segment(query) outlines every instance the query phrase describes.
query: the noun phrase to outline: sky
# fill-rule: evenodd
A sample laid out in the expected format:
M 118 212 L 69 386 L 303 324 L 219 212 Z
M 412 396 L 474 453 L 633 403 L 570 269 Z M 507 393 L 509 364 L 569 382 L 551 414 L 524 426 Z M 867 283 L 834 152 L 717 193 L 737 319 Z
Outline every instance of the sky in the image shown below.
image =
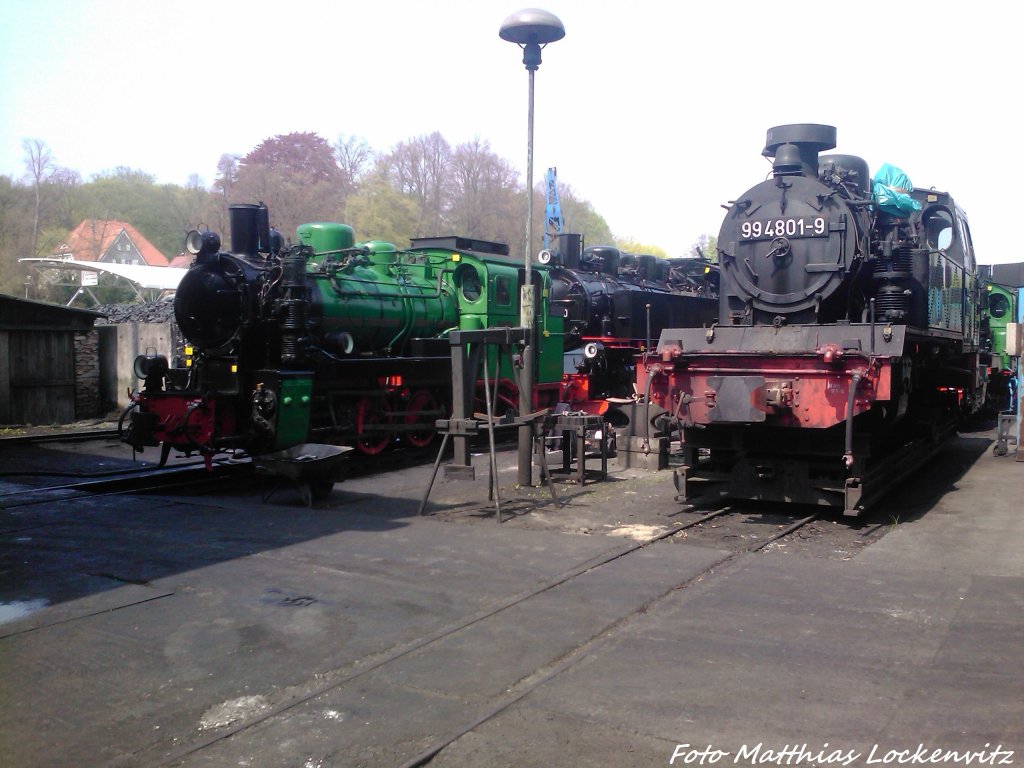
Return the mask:
M 801 1 L 545 0 L 539 6 L 561 19 L 567 36 L 545 48 L 535 83 L 534 183 L 542 181 L 547 167 L 606 219 L 613 233 L 682 256 L 702 234 L 718 235 L 726 204 L 765 178 L 771 168 L 762 154 L 767 128 L 792 122 L 836 125 L 839 152 L 861 156 L 873 171 L 886 161 L 903 169 L 916 187 L 948 190 L 967 212 L 980 263 L 1024 262 L 1024 253 L 999 238 L 1024 170 L 1021 146 L 1021 31 L 1024 12 L 1019 4 L 909 0 Z M 528 78 L 519 49 L 497 36 L 503 20 L 528 5 L 506 0 L 291 0 L 285 3 L 248 0 L 4 0 L 0 5 L 0 175 L 25 175 L 24 138 L 45 140 L 57 164 L 89 176 L 121 165 L 141 169 L 166 182 L 184 185 L 194 173 L 210 185 L 223 153 L 245 154 L 267 137 L 312 130 L 333 143 L 342 135 L 363 137 L 373 149 L 384 152 L 400 141 L 438 131 L 453 145 L 479 137 L 527 177 Z

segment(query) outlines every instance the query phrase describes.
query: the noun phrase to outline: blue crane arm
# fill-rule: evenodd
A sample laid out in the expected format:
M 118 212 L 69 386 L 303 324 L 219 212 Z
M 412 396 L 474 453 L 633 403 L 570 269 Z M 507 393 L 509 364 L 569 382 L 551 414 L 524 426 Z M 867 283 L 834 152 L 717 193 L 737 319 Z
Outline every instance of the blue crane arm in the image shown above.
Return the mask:
M 561 210 L 557 185 L 557 168 L 548 168 L 546 175 L 546 221 L 543 239 L 545 249 L 550 248 L 552 240 L 562 233 L 564 226 L 564 221 Z

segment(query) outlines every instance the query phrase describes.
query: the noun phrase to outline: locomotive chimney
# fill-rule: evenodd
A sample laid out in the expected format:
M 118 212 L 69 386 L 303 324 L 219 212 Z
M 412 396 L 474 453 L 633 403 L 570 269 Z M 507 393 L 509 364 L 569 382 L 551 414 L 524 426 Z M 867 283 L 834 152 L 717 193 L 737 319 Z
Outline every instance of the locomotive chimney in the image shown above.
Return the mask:
M 788 175 L 801 174 L 815 179 L 818 175 L 818 156 L 819 152 L 836 148 L 836 128 L 832 126 L 813 124 L 789 124 L 768 129 L 763 156 L 774 159 L 774 171 L 776 175 Z
M 248 256 L 254 256 L 259 253 L 267 253 L 271 252 L 269 217 L 268 209 L 263 203 L 257 204 L 236 204 L 229 206 L 229 217 L 231 233 L 231 248 L 233 253 Z

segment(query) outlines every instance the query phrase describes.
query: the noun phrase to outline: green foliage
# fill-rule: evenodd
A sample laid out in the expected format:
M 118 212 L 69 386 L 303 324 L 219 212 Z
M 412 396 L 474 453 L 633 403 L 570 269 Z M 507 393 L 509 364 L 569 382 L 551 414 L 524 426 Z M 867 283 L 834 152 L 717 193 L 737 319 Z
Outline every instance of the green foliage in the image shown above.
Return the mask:
M 264 202 L 270 210 L 272 225 L 290 237 L 298 225 L 305 222 L 338 220 L 342 218 L 345 200 L 344 177 L 335 159 L 334 149 L 326 140 L 314 133 L 293 133 L 273 137 L 264 141 L 232 167 L 230 156 L 222 157 L 220 167 L 222 172 L 219 183 L 222 190 L 231 189 L 225 194 L 226 204 L 237 203 Z
M 61 245 L 66 241 L 68 234 L 68 230 L 65 226 L 55 225 L 53 226 L 46 226 L 41 229 L 38 236 L 38 247 L 40 253 L 48 255 L 58 253 Z
M 618 248 L 624 252 L 638 255 L 643 254 L 653 255 L 659 258 L 669 258 L 665 250 L 657 246 L 646 244 L 630 239 L 616 239 L 615 244 Z
M 559 201 L 564 220 L 565 232 L 583 234 L 585 245 L 606 245 L 614 243 L 615 239 L 605 219 L 596 212 L 590 202 L 579 198 L 571 186 L 564 186 L 559 183 Z M 543 201 L 540 207 L 540 219 L 543 226 L 544 214 Z M 535 211 L 539 210 L 535 202 Z
M 113 174 L 98 177 L 75 192 L 76 203 L 73 207 L 75 221 L 71 223 L 69 229 L 85 219 L 114 220 L 127 222 L 135 227 L 170 259 L 180 252 L 190 223 L 198 213 L 195 209 L 202 206 L 202 201 L 196 201 L 185 188 L 169 184 L 157 185 L 151 176 L 140 171 L 121 170 Z
M 228 247 L 228 205 L 263 201 L 270 209 L 272 225 L 290 238 L 299 224 L 312 221 L 338 221 L 353 225 L 359 240 L 384 239 L 404 248 L 412 237 L 453 234 L 508 243 L 513 254 L 522 255 L 525 241 L 526 191 L 513 165 L 493 152 L 488 142 L 478 138 L 453 147 L 437 131 L 399 142 L 387 152 L 375 152 L 362 138 L 340 134 L 334 145 L 313 132 L 297 132 L 269 137 L 243 156 L 224 154 L 218 164 L 217 177 L 209 188 L 194 175 L 185 186 L 158 184 L 152 174 L 122 165 L 83 182 L 76 171 L 56 166 L 44 141 L 32 140 L 31 147 L 37 173 L 23 180 L 0 176 L 0 291 L 24 296 L 27 269 L 17 258 L 54 253 L 72 229 L 85 219 L 121 220 L 134 226 L 170 259 L 182 252 L 185 233 L 194 227 L 219 231 Z M 665 255 L 661 249 L 631 241 L 617 241 L 604 218 L 569 186 L 559 185 L 566 232 L 583 234 L 586 245 L 616 244 L 632 252 Z M 34 297 L 66 301 L 77 286 L 56 274 L 34 286 Z M 543 184 L 534 193 L 534 250 L 540 250 L 545 222 Z M 111 301 L 120 289 L 101 284 L 93 292 Z M 714 251 L 714 238 L 703 241 L 704 251 Z
M 66 305 L 81 287 L 81 272 L 74 270 L 33 270 L 33 294 L 32 298 L 57 304 Z M 75 299 L 75 306 L 88 308 L 92 306 L 132 301 L 137 295 L 129 284 L 113 275 L 99 273 L 97 285 L 89 287 L 87 291 L 80 294 Z
M 399 247 L 407 247 L 415 232 L 419 214 L 415 201 L 396 190 L 381 173 L 366 180 L 361 187 L 360 191 L 348 201 L 348 224 L 354 228 L 357 240 L 362 241 L 373 239 L 388 241 Z
M 18 258 L 30 256 L 32 244 L 32 222 L 34 202 L 34 196 L 31 188 L 7 176 L 0 176 L 0 292 L 15 295 L 24 295 L 24 285 L 26 277 L 29 273 L 25 266 L 18 263 Z
M 279 171 L 311 183 L 322 182 L 337 182 L 342 174 L 334 158 L 334 150 L 327 141 L 315 133 L 310 132 L 296 133 L 273 136 L 263 141 L 240 161 L 240 173 L 255 165 Z
M 451 156 L 447 175 L 449 179 L 447 211 L 446 219 L 449 231 L 472 237 L 512 244 L 520 241 L 525 231 L 522 223 L 525 204 L 517 179 L 517 174 L 510 164 L 492 152 L 489 143 L 478 138 L 457 146 Z
M 685 256 L 700 257 L 705 258 L 713 263 L 718 264 L 717 237 L 705 234 L 700 236 Z

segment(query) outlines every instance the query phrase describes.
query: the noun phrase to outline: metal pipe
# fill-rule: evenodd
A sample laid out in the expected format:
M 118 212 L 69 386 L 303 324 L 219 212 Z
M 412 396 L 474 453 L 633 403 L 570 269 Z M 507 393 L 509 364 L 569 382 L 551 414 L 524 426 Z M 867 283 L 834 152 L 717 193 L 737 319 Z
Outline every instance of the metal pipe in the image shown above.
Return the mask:
M 873 297 L 869 301 L 870 309 L 870 333 L 871 335 L 869 351 L 871 356 L 873 356 L 875 352 L 875 325 L 876 321 L 875 306 L 875 298 Z
M 531 68 L 528 72 L 529 83 L 528 106 L 528 136 L 527 159 L 527 217 L 524 260 L 525 279 L 524 284 L 532 287 L 531 271 L 532 267 L 532 249 L 533 203 L 533 157 L 534 135 L 534 103 L 535 71 Z M 532 315 L 528 318 L 521 316 L 523 320 L 532 320 Z M 524 322 L 524 327 L 533 327 Z
M 355 291 L 341 291 L 337 286 L 337 275 L 331 275 L 331 284 L 334 295 L 340 297 L 354 297 L 376 299 L 406 299 L 411 296 L 407 293 L 388 293 L 382 292 L 370 293 Z M 443 273 L 439 273 L 436 281 L 436 285 L 433 293 L 420 293 L 414 298 L 425 299 L 432 299 L 439 298 L 444 294 Z M 391 288 L 391 284 L 377 281 L 346 277 L 344 282 L 380 286 L 386 285 Z
M 650 451 L 650 392 L 654 377 L 664 374 L 664 369 L 660 364 L 656 364 L 649 369 L 647 381 L 645 385 L 645 391 L 644 395 L 645 405 L 645 434 L 642 448 L 645 455 L 649 455 Z
M 535 70 L 528 67 L 529 79 L 528 110 L 527 187 L 527 216 L 524 261 L 524 283 L 521 290 L 521 326 L 530 330 L 523 351 L 523 367 L 520 388 L 520 417 L 533 411 L 532 393 L 535 380 L 534 351 L 534 308 L 535 298 L 532 279 L 531 250 L 533 219 L 533 153 L 534 131 L 534 90 Z M 518 441 L 518 484 L 523 487 L 532 486 L 532 429 L 528 424 L 519 428 Z
M 854 407 L 856 391 L 863 374 L 860 372 L 855 372 L 851 380 L 848 394 L 845 432 L 844 453 L 843 461 L 847 469 L 852 467 L 854 459 L 852 450 L 853 436 L 853 427 Z
M 785 369 L 745 368 L 710 367 L 688 367 L 683 370 L 688 373 L 710 373 L 723 376 L 739 374 L 762 375 L 766 377 L 786 375 L 791 376 L 809 376 L 818 374 L 837 375 L 850 375 L 851 371 L 841 370 L 832 370 L 820 368 Z M 873 360 L 862 354 L 857 356 L 874 365 Z M 865 372 L 860 372 L 862 376 Z
M 651 344 L 651 304 L 647 303 L 645 306 L 646 316 L 646 344 L 644 354 L 644 360 L 649 353 Z
M 498 523 L 502 523 L 502 516 L 500 504 L 500 487 L 496 459 L 493 404 L 490 392 L 490 386 L 488 372 L 489 365 L 485 347 L 483 364 L 484 386 L 488 423 L 487 427 L 489 442 L 489 497 L 492 493 L 496 510 L 496 518 Z

